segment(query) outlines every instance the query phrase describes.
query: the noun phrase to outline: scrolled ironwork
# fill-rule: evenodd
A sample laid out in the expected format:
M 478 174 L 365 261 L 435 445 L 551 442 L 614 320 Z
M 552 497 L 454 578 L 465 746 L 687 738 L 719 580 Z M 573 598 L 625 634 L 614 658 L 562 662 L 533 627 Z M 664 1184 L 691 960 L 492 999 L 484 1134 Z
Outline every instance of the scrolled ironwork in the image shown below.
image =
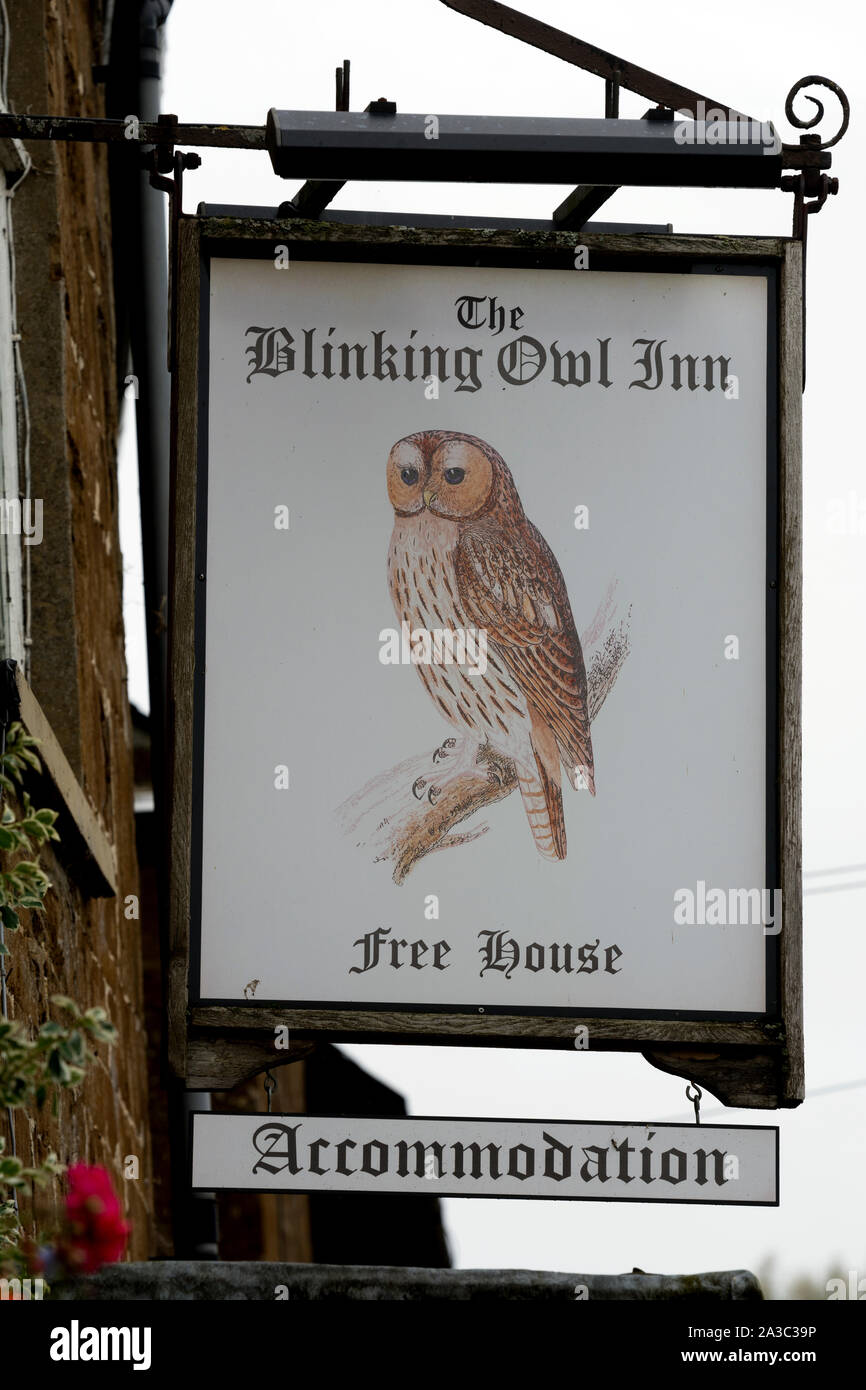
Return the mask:
M 794 101 L 798 94 L 806 88 L 813 86 L 822 86 L 832 91 L 839 101 L 842 109 L 843 117 L 842 123 L 837 133 L 830 139 L 822 141 L 818 147 L 822 149 L 828 149 L 837 144 L 847 131 L 850 117 L 850 107 L 848 99 L 842 88 L 829 79 L 815 74 L 799 79 L 789 91 L 785 104 L 785 114 L 790 123 L 799 129 L 811 130 L 824 119 L 824 103 L 816 97 L 806 93 L 806 97 L 817 109 L 811 119 L 806 120 L 797 116 L 794 110 Z

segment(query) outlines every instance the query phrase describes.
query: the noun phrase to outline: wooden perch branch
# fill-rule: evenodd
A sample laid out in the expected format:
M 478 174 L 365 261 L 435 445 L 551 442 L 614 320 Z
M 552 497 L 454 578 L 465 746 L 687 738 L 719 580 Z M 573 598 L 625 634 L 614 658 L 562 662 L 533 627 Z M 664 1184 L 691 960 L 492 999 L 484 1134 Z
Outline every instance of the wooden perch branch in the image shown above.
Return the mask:
M 454 828 L 478 812 L 510 795 L 518 786 L 514 763 L 475 738 L 453 735 L 439 747 L 405 760 L 369 782 L 337 808 L 338 824 L 359 848 L 371 850 L 374 862 L 391 862 L 394 882 L 401 885 L 417 861 L 432 852 L 468 843 L 490 829 L 485 822 L 457 832 Z M 597 717 L 628 654 L 630 610 L 617 621 L 612 584 L 581 641 L 587 666 L 588 707 L 591 723 Z

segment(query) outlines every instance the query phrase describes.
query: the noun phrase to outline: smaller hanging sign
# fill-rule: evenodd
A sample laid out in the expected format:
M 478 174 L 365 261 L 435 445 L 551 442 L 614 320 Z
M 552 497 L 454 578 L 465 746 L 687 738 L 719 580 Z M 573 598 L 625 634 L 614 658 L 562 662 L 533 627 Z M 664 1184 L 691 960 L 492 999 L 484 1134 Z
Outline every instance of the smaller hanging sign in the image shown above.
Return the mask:
M 366 1192 L 571 1200 L 600 1200 L 776 1206 L 779 1202 L 778 1127 L 517 1119 L 402 1117 L 356 1117 L 295 1114 L 228 1114 L 197 1112 L 192 1115 L 192 1189 L 209 1191 L 227 1189 L 272 1192 Z

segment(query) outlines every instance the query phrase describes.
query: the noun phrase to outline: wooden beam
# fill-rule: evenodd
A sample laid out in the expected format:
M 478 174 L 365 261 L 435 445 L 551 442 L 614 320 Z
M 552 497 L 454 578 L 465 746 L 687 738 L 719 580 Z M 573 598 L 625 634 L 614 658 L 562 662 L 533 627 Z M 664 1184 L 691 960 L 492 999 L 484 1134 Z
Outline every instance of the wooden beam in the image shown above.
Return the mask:
M 641 1050 L 656 1042 L 660 1048 L 680 1044 L 770 1046 L 777 1037 L 777 1024 L 761 1022 L 606 1018 L 567 1013 L 552 1015 L 464 1012 L 373 1010 L 361 1007 L 325 1009 L 303 1006 L 249 1006 L 226 1004 L 201 1004 L 190 1007 L 191 1027 L 229 1036 L 232 1032 L 268 1034 L 272 1040 L 275 1026 L 288 1025 L 292 1036 L 326 1034 L 331 1038 L 340 1035 L 345 1039 L 389 1041 L 421 1035 L 447 1043 L 468 1041 L 496 1046 L 524 1045 L 533 1039 L 574 1049 L 575 1025 L 580 1023 L 588 1028 L 591 1050 L 613 1048 Z
M 719 102 L 703 97 L 693 90 L 608 52 L 526 14 L 493 0 L 441 0 L 446 6 L 464 15 L 606 80 L 611 81 L 662 106 L 693 116 L 703 99 L 706 108 L 714 107 L 730 113 L 732 117 L 745 115 L 725 102 Z
M 287 204 L 282 205 L 287 215 L 302 218 L 319 218 L 345 185 L 345 181 L 332 181 L 310 180 L 303 184 L 293 199 Z
M 774 1048 L 731 1048 L 726 1051 L 689 1047 L 655 1049 L 644 1051 L 643 1057 L 659 1070 L 691 1082 L 708 1091 L 726 1107 L 773 1109 L 793 1103 L 787 1099 L 783 1059 L 778 1046 Z
M 190 1037 L 187 1048 L 186 1090 L 227 1091 L 265 1071 L 302 1060 L 314 1051 L 316 1045 L 311 1042 L 293 1042 L 286 1051 L 276 1051 L 273 1030 L 268 1035 L 229 1037 L 213 1034 Z
M 27 732 L 39 742 L 37 752 L 43 767 L 39 799 L 47 799 L 59 813 L 57 830 L 62 839 L 54 848 L 59 859 L 71 866 L 78 884 L 90 897 L 112 897 L 117 895 L 117 866 L 115 850 L 94 808 L 79 783 L 48 720 L 20 668 L 16 666 L 15 679 L 20 709 L 19 718 Z
M 780 503 L 779 644 L 780 658 L 777 724 L 779 743 L 779 798 L 780 882 L 783 912 L 780 993 L 780 1005 L 786 1031 L 784 1105 L 798 1105 L 805 1097 L 803 1008 L 802 915 L 802 816 L 801 795 L 802 735 L 802 533 L 803 519 L 802 474 L 803 302 L 804 246 L 795 240 L 786 244 L 780 270 L 779 317 L 780 377 L 779 388 L 779 491 Z
M 558 230 L 570 230 L 579 231 L 594 214 L 617 190 L 617 186 L 579 185 L 554 211 L 552 219 Z

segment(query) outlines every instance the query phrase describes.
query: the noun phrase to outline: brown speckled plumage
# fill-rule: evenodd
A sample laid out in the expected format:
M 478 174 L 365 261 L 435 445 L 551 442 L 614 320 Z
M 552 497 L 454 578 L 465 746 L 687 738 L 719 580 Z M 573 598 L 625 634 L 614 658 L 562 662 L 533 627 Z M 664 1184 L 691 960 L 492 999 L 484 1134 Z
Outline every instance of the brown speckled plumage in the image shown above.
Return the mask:
M 465 666 L 418 665 L 416 669 L 439 710 L 461 732 L 469 731 L 515 762 L 526 813 L 538 848 L 545 857 L 563 859 L 566 853 L 560 762 L 573 785 L 595 790 L 584 662 L 562 573 L 549 546 L 525 514 L 511 474 L 499 453 L 484 441 L 455 431 L 424 431 L 397 442 L 389 455 L 388 491 L 396 513 L 388 560 L 389 587 L 398 620 L 416 628 L 484 629 L 487 635 L 488 663 L 485 675 L 470 676 Z

